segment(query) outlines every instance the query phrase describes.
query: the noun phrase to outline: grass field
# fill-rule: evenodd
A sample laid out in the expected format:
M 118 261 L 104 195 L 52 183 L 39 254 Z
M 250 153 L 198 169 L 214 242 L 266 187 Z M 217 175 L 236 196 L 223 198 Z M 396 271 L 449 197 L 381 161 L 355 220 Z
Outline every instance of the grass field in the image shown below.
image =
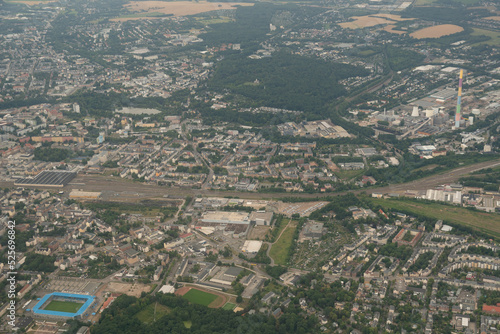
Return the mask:
M 281 236 L 272 246 L 269 254 L 276 264 L 281 265 L 285 265 L 287 261 L 288 253 L 289 255 L 289 250 L 292 244 L 293 236 L 297 227 L 298 221 L 291 221 L 288 226 L 284 231 Z M 281 223 L 284 224 L 285 222 Z
M 169 308 L 163 305 L 156 303 L 155 304 L 151 304 L 138 313 L 136 314 L 136 318 L 142 322 L 148 324 L 146 323 L 151 323 L 159 319 L 163 316 L 169 313 Z M 156 315 L 155 312 L 155 306 L 156 308 Z
M 219 17 L 221 18 L 206 19 L 202 19 L 198 22 L 200 22 L 206 25 L 216 24 L 223 23 L 227 23 L 232 21 L 232 19 L 227 17 Z
M 287 218 L 283 219 L 278 228 L 278 232 L 276 232 L 275 236 L 278 237 L 287 225 L 289 221 L 289 219 L 285 219 Z M 273 226 L 273 229 L 277 228 L 275 227 L 277 226 Z
M 360 54 L 360 55 L 365 57 L 373 55 L 377 53 L 376 51 L 372 50 L 364 50 L 358 53 Z
M 150 12 L 146 13 L 137 13 L 120 16 L 119 18 L 136 18 L 153 17 L 166 17 L 166 14 L 161 13 L 157 12 Z
M 477 43 L 475 44 L 479 44 L 500 45 L 500 32 L 493 31 L 484 29 L 474 28 L 473 27 L 474 32 L 470 35 L 477 36 L 482 35 L 486 36 L 491 37 L 491 39 L 487 41 Z
M 82 307 L 83 303 L 74 302 L 66 301 L 52 300 L 43 310 L 64 312 L 75 313 Z
M 424 6 L 432 4 L 438 0 L 418 0 L 415 2 L 415 6 Z
M 417 0 L 415 4 L 415 6 L 427 6 L 432 4 L 436 4 L 439 5 L 440 1 L 438 0 Z M 473 5 L 480 1 L 478 0 L 456 0 L 456 1 L 465 5 Z
M 349 180 L 356 177 L 360 176 L 365 173 L 366 170 L 364 169 L 360 169 L 362 170 L 341 170 L 335 171 L 335 175 L 339 178 L 345 180 Z
M 183 295 L 183 298 L 187 299 L 189 302 L 207 306 L 217 299 L 218 296 L 210 293 L 195 289 L 190 289 L 187 293 Z
M 225 310 L 230 310 L 232 311 L 236 306 L 236 304 L 231 303 L 227 303 L 221 308 Z
M 57 0 L 4 0 L 7 2 L 17 3 L 21 3 L 31 5 L 39 4 L 40 3 L 45 3 L 54 2 Z
M 389 200 L 370 198 L 366 198 L 374 204 L 379 205 L 386 209 L 402 210 L 436 219 L 440 219 L 465 226 L 471 227 L 479 231 L 486 233 L 495 237 L 500 237 L 500 216 L 497 214 L 471 211 L 464 208 L 440 204 L 438 203 L 425 203 L 417 201 L 407 201 Z

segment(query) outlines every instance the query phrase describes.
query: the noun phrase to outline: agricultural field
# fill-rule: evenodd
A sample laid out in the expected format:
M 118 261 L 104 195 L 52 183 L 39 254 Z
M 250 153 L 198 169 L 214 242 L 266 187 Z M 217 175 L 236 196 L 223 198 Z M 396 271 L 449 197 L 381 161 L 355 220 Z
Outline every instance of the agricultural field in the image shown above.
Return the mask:
M 490 37 L 491 39 L 487 41 L 476 43 L 478 44 L 499 45 L 500 45 L 500 32 L 498 32 L 490 30 L 475 28 L 473 28 L 474 32 L 470 34 L 474 36 L 479 36 L 481 35 Z
M 373 17 L 377 17 L 386 18 L 395 21 L 403 21 L 414 20 L 414 18 L 403 18 L 399 15 L 390 14 L 384 13 L 380 13 L 378 14 L 370 15 Z
M 277 241 L 272 245 L 269 255 L 274 260 L 275 264 L 282 265 L 286 264 L 290 248 L 292 244 L 294 234 L 297 227 L 298 223 L 297 221 L 290 221 L 284 231 L 282 231 L 281 235 Z
M 24 4 L 29 5 L 36 5 L 41 3 L 45 4 L 46 3 L 54 2 L 57 0 L 4 0 L 7 2 Z
M 395 30 L 396 26 L 394 25 L 387 25 L 383 30 L 391 33 L 400 34 L 404 34 L 407 32 L 405 31 L 399 30 Z
M 369 16 L 356 16 L 352 17 L 355 21 L 348 22 L 344 22 L 339 24 L 342 28 L 353 29 L 358 29 L 362 28 L 371 27 L 383 24 L 387 24 L 392 23 L 392 22 L 386 19 L 377 17 Z
M 410 34 L 411 37 L 418 39 L 433 38 L 437 38 L 453 34 L 464 31 L 462 27 L 456 25 L 448 24 L 442 24 L 444 25 L 439 25 L 425 28 L 418 30 Z
M 426 6 L 434 4 L 439 5 L 439 3 L 443 0 L 417 0 L 414 5 L 417 6 Z M 461 3 L 465 5 L 473 5 L 479 2 L 479 0 L 456 0 L 456 2 Z
M 342 28 L 355 29 L 371 27 L 383 24 L 388 24 L 395 23 L 395 21 L 399 21 L 414 20 L 413 18 L 402 18 L 398 15 L 388 14 L 373 14 L 375 15 L 357 16 L 353 16 L 354 21 L 341 23 L 339 24 Z
M 208 2 L 202 1 L 198 2 L 184 1 L 175 1 L 171 2 L 157 1 L 132 1 L 124 6 L 131 12 L 144 13 L 148 13 L 152 12 L 166 14 L 176 16 L 182 16 L 191 15 L 218 10 L 235 9 L 235 6 L 254 6 L 250 3 Z
M 218 18 L 202 19 L 198 21 L 206 25 L 210 25 L 215 24 L 232 22 L 233 21 L 231 18 L 227 17 L 220 17 Z
M 52 300 L 43 310 L 64 312 L 75 313 L 82 307 L 83 303 L 74 302 L 66 301 Z
M 438 0 L 418 0 L 415 2 L 415 6 L 426 6 L 434 3 Z
M 151 323 L 155 321 L 155 319 L 159 319 L 170 312 L 169 308 L 163 305 L 156 303 L 155 304 L 151 304 L 149 305 L 134 316 L 137 318 L 137 319 L 146 324 Z
M 411 212 L 420 215 L 436 219 L 441 219 L 445 221 L 473 228 L 481 232 L 486 233 L 495 237 L 500 237 L 500 217 L 498 214 L 475 211 L 472 211 L 465 208 L 435 203 L 426 203 L 417 201 L 403 200 L 389 200 L 370 198 L 366 198 L 375 205 L 379 205 L 386 209 L 399 210 Z

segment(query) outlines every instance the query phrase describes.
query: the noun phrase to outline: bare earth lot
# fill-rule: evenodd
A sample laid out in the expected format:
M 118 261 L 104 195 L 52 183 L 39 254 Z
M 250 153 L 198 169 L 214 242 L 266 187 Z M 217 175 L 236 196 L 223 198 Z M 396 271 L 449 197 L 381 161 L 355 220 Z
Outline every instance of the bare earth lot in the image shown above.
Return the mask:
M 248 237 L 248 240 L 264 240 L 266 235 L 270 229 L 270 226 L 254 226 L 251 230 Z
M 132 284 L 126 283 L 110 282 L 107 287 L 106 291 L 121 293 L 126 294 L 130 296 L 140 297 L 142 292 L 147 292 L 151 289 L 148 285 L 140 284 L 135 284 L 137 283 Z

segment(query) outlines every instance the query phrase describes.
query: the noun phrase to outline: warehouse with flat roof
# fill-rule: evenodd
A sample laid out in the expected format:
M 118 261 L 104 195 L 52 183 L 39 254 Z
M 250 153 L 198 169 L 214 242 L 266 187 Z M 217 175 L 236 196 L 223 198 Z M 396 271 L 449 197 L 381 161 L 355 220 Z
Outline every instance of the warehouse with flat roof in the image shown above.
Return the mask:
M 28 186 L 51 187 L 57 187 L 61 188 L 68 184 L 72 180 L 76 177 L 77 173 L 69 171 L 43 171 L 37 175 L 33 178 L 24 178 L 16 180 L 14 183 L 15 186 Z
M 249 214 L 246 212 L 233 212 L 217 211 L 212 212 L 206 212 L 200 220 L 201 222 L 206 223 L 231 224 L 250 224 Z

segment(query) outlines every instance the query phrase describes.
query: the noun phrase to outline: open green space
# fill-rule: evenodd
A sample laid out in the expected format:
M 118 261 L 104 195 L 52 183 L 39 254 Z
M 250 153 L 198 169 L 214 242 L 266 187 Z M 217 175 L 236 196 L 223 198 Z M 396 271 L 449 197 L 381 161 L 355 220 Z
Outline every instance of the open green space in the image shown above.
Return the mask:
M 5 0 L 5 2 L 21 3 L 30 2 L 41 3 L 45 3 L 54 2 L 54 0 Z
M 497 214 L 469 210 L 465 208 L 435 203 L 427 203 L 418 201 L 406 200 L 389 200 L 370 198 L 366 198 L 375 205 L 379 205 L 386 209 L 405 211 L 424 216 L 436 219 L 441 219 L 448 222 L 470 227 L 476 230 L 490 235 L 496 237 L 500 237 L 500 216 Z
M 438 0 L 418 0 L 415 2 L 415 6 L 423 6 L 427 5 L 432 4 Z
M 140 312 L 136 314 L 137 319 L 146 324 L 151 323 L 165 315 L 169 313 L 169 308 L 165 306 L 158 303 L 154 303 L 149 305 L 141 311 Z
M 222 309 L 226 310 L 230 310 L 232 311 L 236 306 L 236 304 L 230 303 L 229 302 L 225 304 L 222 308 Z
M 289 250 L 292 244 L 294 234 L 297 227 L 298 221 L 291 221 L 283 232 L 280 238 L 273 244 L 269 253 L 271 257 L 277 265 L 285 265 L 287 261 Z M 285 222 L 281 223 L 286 226 Z
M 454 0 L 461 3 L 465 5 L 473 5 L 479 2 L 481 0 Z
M 345 180 L 349 180 L 353 178 L 355 178 L 364 174 L 366 171 L 365 169 L 362 169 L 358 170 L 341 170 L 335 171 L 335 175 L 339 178 Z
M 377 53 L 376 51 L 372 50 L 363 50 L 358 53 L 362 56 L 366 56 L 365 57 L 373 55 Z
M 425 6 L 433 4 L 439 5 L 439 4 L 445 2 L 441 0 L 418 0 L 415 2 L 415 6 Z M 465 5 L 473 5 L 480 1 L 478 0 L 454 0 L 457 2 L 461 3 Z
M 273 228 L 273 234 L 275 237 L 276 238 L 278 237 L 287 225 L 290 219 L 288 219 L 284 218 L 278 226 L 275 225 Z M 276 228 L 278 228 L 278 231 L 274 232 L 275 227 Z
M 66 301 L 52 300 L 43 310 L 64 312 L 75 313 L 82 307 L 83 303 Z
M 187 293 L 183 295 L 183 298 L 187 299 L 189 302 L 207 306 L 217 299 L 218 296 L 207 292 L 195 289 L 190 289 Z
M 479 36 L 481 35 L 486 36 L 491 38 L 490 40 L 482 42 L 476 43 L 479 44 L 500 45 L 500 32 L 498 32 L 490 30 L 475 28 L 473 28 L 474 32 L 470 34 L 474 36 Z

